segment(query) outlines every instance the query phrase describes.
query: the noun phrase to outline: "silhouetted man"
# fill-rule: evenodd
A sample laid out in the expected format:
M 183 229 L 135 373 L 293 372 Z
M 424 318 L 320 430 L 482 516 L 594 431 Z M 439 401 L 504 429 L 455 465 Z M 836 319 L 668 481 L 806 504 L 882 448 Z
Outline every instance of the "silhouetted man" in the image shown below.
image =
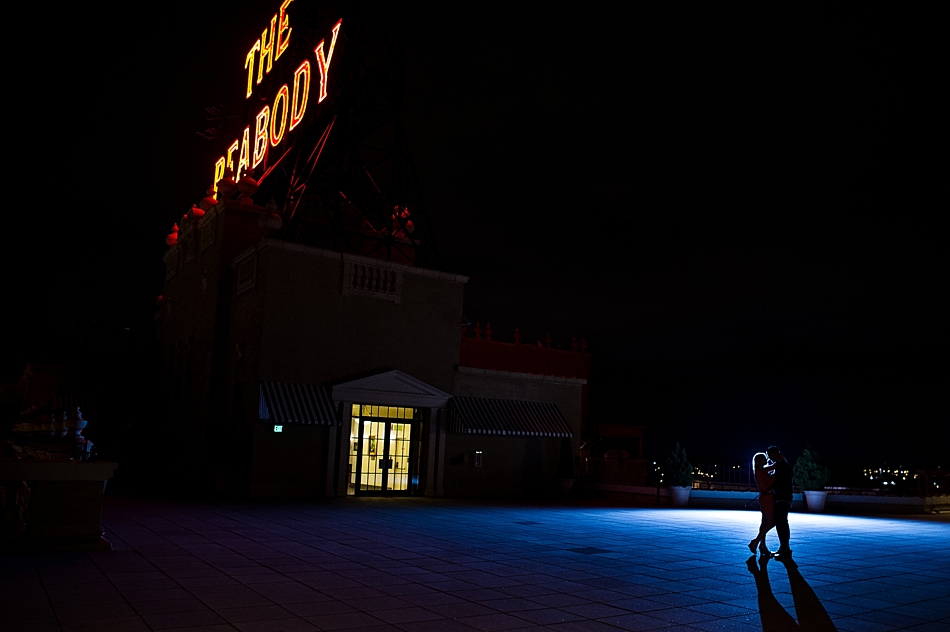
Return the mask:
M 792 483 L 792 470 L 787 461 L 776 446 L 772 446 L 767 449 L 767 454 L 775 466 L 773 490 L 774 496 L 774 514 L 775 528 L 779 539 L 780 547 L 772 556 L 778 558 L 790 558 L 792 553 L 789 546 L 790 534 L 788 515 L 791 505 L 793 496 Z

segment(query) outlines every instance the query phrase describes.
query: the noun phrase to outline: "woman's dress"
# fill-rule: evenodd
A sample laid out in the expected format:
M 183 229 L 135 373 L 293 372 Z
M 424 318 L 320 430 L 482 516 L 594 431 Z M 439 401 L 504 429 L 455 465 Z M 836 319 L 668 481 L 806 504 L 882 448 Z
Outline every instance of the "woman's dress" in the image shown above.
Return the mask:
M 756 483 L 760 492 L 759 499 L 760 510 L 766 514 L 772 514 L 774 511 L 774 497 L 771 491 L 772 486 L 774 482 L 774 478 L 767 469 L 760 469 L 755 472 Z

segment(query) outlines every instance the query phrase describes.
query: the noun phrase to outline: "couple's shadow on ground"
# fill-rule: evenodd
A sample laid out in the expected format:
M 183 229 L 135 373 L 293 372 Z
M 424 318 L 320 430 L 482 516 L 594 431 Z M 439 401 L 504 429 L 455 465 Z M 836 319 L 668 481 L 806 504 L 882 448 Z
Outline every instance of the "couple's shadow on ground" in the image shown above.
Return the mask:
M 754 576 L 758 594 L 758 602 L 763 630 L 765 632 L 799 630 L 822 632 L 836 632 L 837 629 L 815 593 L 799 572 L 797 565 L 793 560 L 770 561 L 770 557 L 761 557 L 758 566 L 754 555 L 746 561 L 749 570 Z M 768 574 L 768 567 L 770 563 L 774 566 L 781 563 L 787 572 L 793 598 L 797 621 L 786 611 L 773 594 Z

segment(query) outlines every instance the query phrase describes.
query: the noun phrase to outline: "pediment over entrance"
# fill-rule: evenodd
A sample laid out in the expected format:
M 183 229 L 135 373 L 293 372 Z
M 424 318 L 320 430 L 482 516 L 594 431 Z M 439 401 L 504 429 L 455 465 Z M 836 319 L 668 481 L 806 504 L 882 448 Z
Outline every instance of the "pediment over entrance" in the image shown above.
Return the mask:
M 394 370 L 332 386 L 332 397 L 335 402 L 344 401 L 369 404 L 403 406 L 419 408 L 428 408 L 445 407 L 450 395 L 426 383 L 400 371 Z

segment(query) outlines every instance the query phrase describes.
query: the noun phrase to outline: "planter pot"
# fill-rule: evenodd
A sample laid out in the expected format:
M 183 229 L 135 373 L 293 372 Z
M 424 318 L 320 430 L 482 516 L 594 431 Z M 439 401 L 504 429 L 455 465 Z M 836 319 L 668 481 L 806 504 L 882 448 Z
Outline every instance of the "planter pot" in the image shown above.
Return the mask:
M 71 435 L 76 439 L 82 438 L 82 432 L 89 422 L 83 418 L 79 407 L 75 407 L 65 420 L 65 424 Z
M 672 486 L 670 487 L 673 504 L 675 506 L 682 507 L 687 506 L 691 489 L 691 486 Z
M 809 511 L 817 513 L 823 511 L 827 495 L 827 492 L 807 490 L 803 492 L 805 497 L 807 507 Z
M 568 494 L 572 488 L 574 484 L 575 480 L 574 478 L 558 478 L 558 486 L 561 494 L 564 495 Z
M 81 438 L 82 432 L 87 425 L 89 420 L 79 419 L 68 419 L 65 423 L 67 429 L 74 438 Z

